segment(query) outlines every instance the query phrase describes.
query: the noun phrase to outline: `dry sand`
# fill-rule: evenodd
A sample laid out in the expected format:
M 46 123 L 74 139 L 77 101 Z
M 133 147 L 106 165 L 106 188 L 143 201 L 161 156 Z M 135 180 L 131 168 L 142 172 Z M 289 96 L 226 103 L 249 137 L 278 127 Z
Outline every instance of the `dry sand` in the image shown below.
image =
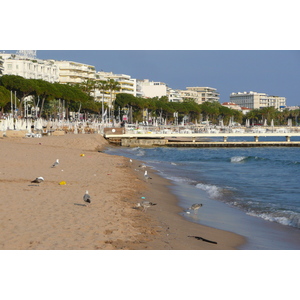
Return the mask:
M 144 181 L 143 172 L 138 161 L 130 162 L 127 158 L 105 154 L 100 151 L 109 145 L 100 134 L 68 134 L 64 136 L 50 136 L 39 138 L 1 138 L 0 189 L 1 193 L 0 204 L 0 249 L 14 250 L 33 249 L 57 250 L 134 249 L 140 250 L 145 249 L 160 250 L 235 249 L 244 242 L 243 237 L 232 233 L 207 227 L 187 221 L 179 215 L 180 209 L 177 205 L 177 199 L 168 189 L 169 182 L 149 170 L 152 179 L 147 182 Z M 141 201 L 141 196 L 158 204 L 150 208 L 145 212 L 134 208 L 137 202 Z M 82 197 L 87 189 L 92 199 L 91 205 L 85 207 Z M 187 237 L 195 235 L 218 243 L 213 244 Z M 45 181 L 39 184 L 30 183 L 38 176 L 44 177 Z M 50 168 L 57 158 L 61 163 L 56 168 Z M 59 185 L 64 180 L 67 185 Z

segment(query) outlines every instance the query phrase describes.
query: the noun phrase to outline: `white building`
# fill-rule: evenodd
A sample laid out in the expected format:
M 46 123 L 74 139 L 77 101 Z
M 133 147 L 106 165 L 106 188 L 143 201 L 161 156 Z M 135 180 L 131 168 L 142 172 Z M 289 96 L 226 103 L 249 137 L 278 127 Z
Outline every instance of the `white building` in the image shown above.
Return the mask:
M 243 113 L 244 115 L 251 111 L 252 110 L 246 107 L 244 107 L 232 102 L 225 102 L 221 104 L 223 105 L 221 106 L 224 106 L 228 108 L 237 110 Z
M 286 98 L 284 97 L 274 96 L 270 96 L 264 93 L 259 93 L 251 91 L 249 92 L 244 92 L 232 93 L 230 96 L 230 102 L 232 102 L 241 106 L 247 107 L 251 109 L 258 109 L 266 107 L 274 107 L 279 110 L 285 109 L 286 105 Z
M 63 83 L 76 84 L 81 83 L 88 80 L 95 80 L 95 75 L 96 71 L 94 66 L 76 62 L 70 61 L 63 61 L 51 60 L 58 66 L 59 70 L 59 82 L 65 84 Z
M 190 90 L 178 90 L 178 92 L 183 101 L 186 100 L 195 100 L 198 104 L 198 92 Z
M 179 91 L 178 90 L 174 90 L 170 88 L 167 88 L 167 94 L 169 102 L 182 102 L 183 100 L 181 96 Z
M 138 85 L 139 85 L 142 96 L 142 97 L 147 98 L 159 97 L 159 98 L 163 96 L 167 96 L 167 86 L 165 83 L 159 82 L 150 81 L 147 79 L 143 79 L 145 80 L 138 80 Z
M 120 90 L 116 92 L 119 93 L 126 93 L 131 94 L 135 96 L 136 94 L 136 80 L 131 78 L 131 76 L 130 75 L 120 74 L 115 74 L 112 72 L 106 72 L 102 71 L 95 74 L 97 75 L 96 77 L 100 79 L 98 80 L 107 80 L 112 79 L 118 83 L 120 87 Z
M 215 88 L 207 87 L 187 87 L 186 89 L 191 92 L 195 92 L 192 95 L 197 97 L 195 99 L 198 104 L 201 104 L 208 101 L 210 102 L 219 101 L 220 96 L 216 89 Z M 194 98 L 193 96 L 192 98 Z
M 113 91 L 113 99 L 115 99 L 117 93 L 125 93 L 130 94 L 134 96 L 136 96 L 136 79 L 132 79 L 130 75 L 120 74 L 115 74 L 112 72 L 107 72 L 101 71 L 96 73 L 96 77 L 95 78 L 96 82 L 103 81 L 107 81 L 110 79 L 112 79 L 117 82 L 121 89 L 117 91 Z M 96 101 L 99 101 L 110 102 L 110 97 L 111 99 L 110 92 L 109 90 L 104 91 L 100 89 L 96 89 L 95 93 L 95 97 Z
M 27 79 L 41 79 L 53 83 L 59 80 L 58 66 L 52 61 L 47 61 L 35 58 L 34 55 L 26 55 L 26 51 L 19 51 L 20 54 L 16 54 L 0 53 L 0 57 L 1 57 L 3 61 L 2 74 L 5 75 L 17 75 L 23 77 Z

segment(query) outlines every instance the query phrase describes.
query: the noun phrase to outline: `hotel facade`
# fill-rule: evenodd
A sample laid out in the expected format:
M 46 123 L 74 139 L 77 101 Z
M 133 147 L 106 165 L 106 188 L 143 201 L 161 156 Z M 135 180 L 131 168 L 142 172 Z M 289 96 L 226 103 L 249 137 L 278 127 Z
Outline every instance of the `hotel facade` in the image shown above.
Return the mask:
M 27 79 L 41 79 L 53 83 L 59 81 L 59 67 L 52 61 L 43 60 L 35 58 L 34 54 L 26 55 L 26 51 L 24 54 L 20 53 L 21 54 L 12 54 L 0 53 L 0 59 L 2 59 L 2 75 L 17 75 L 23 77 Z
M 268 95 L 265 93 L 260 93 L 251 91 L 249 92 L 244 92 L 232 93 L 230 96 L 230 102 L 232 102 L 241 106 L 246 107 L 252 109 L 260 109 L 266 107 L 273 107 L 281 111 L 286 107 L 286 99 L 285 97 L 273 96 Z

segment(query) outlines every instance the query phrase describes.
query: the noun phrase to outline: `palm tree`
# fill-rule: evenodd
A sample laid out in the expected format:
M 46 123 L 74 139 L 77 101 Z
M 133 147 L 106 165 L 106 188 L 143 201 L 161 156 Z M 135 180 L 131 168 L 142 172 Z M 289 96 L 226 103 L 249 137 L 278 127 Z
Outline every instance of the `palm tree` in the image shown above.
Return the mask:
M 97 86 L 100 91 L 102 94 L 102 124 L 104 120 L 103 116 L 104 112 L 104 94 L 107 89 L 108 91 L 108 88 L 107 81 L 102 80 L 98 82 Z
M 121 87 L 118 82 L 117 83 L 114 79 L 110 79 L 107 81 L 107 85 L 109 92 L 110 90 L 110 95 L 109 112 L 109 121 L 111 117 L 111 109 L 113 106 L 113 92 L 116 91 L 120 90 Z

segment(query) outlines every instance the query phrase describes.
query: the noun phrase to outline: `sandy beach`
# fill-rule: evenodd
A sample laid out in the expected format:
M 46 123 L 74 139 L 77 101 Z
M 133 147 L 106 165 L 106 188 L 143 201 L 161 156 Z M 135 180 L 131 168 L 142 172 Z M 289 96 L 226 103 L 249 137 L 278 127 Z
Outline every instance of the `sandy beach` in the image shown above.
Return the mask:
M 179 215 L 180 209 L 177 205 L 177 199 L 168 189 L 169 182 L 148 169 L 152 179 L 146 182 L 143 177 L 144 172 L 139 161 L 130 162 L 127 158 L 105 154 L 101 151 L 109 146 L 100 134 L 67 134 L 63 136 L 47 136 L 40 138 L 0 138 L 1 154 L 0 177 L 0 223 L 1 229 L 0 250 L 112 250 L 116 249 L 135 250 L 232 250 L 244 243 L 244 238 L 233 233 L 212 228 L 189 222 Z M 157 204 L 145 212 L 135 207 L 142 197 Z M 82 197 L 87 189 L 93 202 L 86 207 Z M 198 236 L 218 243 L 212 244 L 188 236 Z M 46 180 L 38 184 L 30 182 L 40 175 Z M 50 168 L 57 158 L 60 163 L 54 168 Z M 66 185 L 60 185 L 64 181 Z

